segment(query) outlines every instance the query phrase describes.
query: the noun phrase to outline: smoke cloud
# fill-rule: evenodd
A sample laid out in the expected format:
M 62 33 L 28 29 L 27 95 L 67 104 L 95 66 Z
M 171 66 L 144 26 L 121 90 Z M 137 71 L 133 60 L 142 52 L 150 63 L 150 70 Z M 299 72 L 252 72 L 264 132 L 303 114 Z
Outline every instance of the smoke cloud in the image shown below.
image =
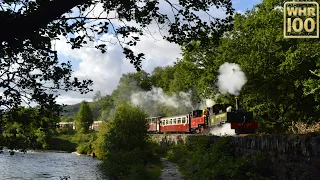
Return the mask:
M 167 107 L 176 109 L 178 113 L 189 113 L 193 108 L 191 99 L 192 95 L 191 92 L 185 93 L 187 92 L 180 92 L 177 94 L 173 94 L 172 96 L 168 96 L 161 88 L 152 87 L 151 91 L 143 92 L 143 91 L 135 93 L 131 95 L 131 101 L 134 105 L 138 105 L 147 110 L 150 116 L 156 116 L 160 114 L 159 109 L 159 105 L 162 105 Z
M 201 109 L 206 109 L 207 107 L 211 107 L 216 104 L 215 101 L 216 100 L 208 99 L 204 99 L 203 101 L 202 99 L 199 107 L 199 109 L 203 110 Z
M 212 135 L 221 136 L 232 136 L 236 135 L 236 134 L 234 129 L 231 129 L 231 124 L 229 123 L 224 123 L 226 124 L 218 125 L 216 126 L 211 129 L 210 132 Z
M 234 63 L 229 63 L 227 62 L 220 66 L 219 71 L 220 75 L 218 77 L 218 83 L 219 91 L 223 94 L 225 94 L 229 93 L 235 95 L 239 95 L 239 93 L 244 84 L 247 82 L 247 79 L 244 73 L 241 69 L 239 65 Z

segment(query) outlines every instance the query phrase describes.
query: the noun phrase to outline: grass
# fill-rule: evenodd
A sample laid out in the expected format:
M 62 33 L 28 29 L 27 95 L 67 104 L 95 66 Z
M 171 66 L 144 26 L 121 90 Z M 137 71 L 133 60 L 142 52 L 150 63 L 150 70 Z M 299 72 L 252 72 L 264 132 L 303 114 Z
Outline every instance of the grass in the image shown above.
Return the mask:
M 161 171 L 164 167 L 161 161 L 160 160 L 155 163 L 147 167 L 146 168 L 147 175 L 148 179 L 153 180 L 160 180 L 161 175 Z

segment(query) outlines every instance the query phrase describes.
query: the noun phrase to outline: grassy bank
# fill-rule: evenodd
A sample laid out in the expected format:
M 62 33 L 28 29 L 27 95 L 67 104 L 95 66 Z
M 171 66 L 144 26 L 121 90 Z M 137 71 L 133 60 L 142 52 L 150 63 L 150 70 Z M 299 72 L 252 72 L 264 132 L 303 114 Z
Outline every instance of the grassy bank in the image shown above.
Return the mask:
M 164 167 L 160 160 L 157 161 L 153 163 L 153 164 L 146 167 L 146 169 L 147 179 L 154 180 L 160 180 L 161 172 L 161 171 Z
M 86 134 L 79 134 L 73 131 L 67 131 L 69 132 L 63 131 L 58 131 L 58 133 L 50 140 L 49 145 L 49 150 L 54 150 L 72 152 L 76 151 L 81 154 L 90 154 L 94 152 L 93 145 L 94 142 L 97 138 L 97 132 L 93 131 L 90 132 Z
M 180 168 L 182 173 L 186 179 L 217 179 L 231 180 L 235 179 L 242 180 L 248 179 L 263 180 L 268 180 L 271 174 L 265 161 L 265 154 L 259 154 L 255 156 L 251 156 L 238 154 L 234 154 L 233 149 L 230 145 L 230 137 L 225 137 L 220 139 L 213 145 L 209 144 L 209 139 L 206 135 L 191 142 L 188 142 L 184 145 L 170 147 L 166 152 L 166 157 L 172 162 L 176 163 Z

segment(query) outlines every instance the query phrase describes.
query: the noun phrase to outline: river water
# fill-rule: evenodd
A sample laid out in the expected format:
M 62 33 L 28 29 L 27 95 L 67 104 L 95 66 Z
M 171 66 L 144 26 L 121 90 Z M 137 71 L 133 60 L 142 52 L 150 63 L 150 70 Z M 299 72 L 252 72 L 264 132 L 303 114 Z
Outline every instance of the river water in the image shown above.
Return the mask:
M 32 151 L 25 153 L 15 153 L 12 157 L 5 149 L 4 153 L 0 154 L 0 180 L 49 180 L 60 180 L 60 177 L 69 176 L 68 180 L 102 180 L 103 178 L 98 166 L 102 162 L 94 158 L 86 156 L 80 156 L 75 154 L 69 153 L 46 152 L 36 151 Z

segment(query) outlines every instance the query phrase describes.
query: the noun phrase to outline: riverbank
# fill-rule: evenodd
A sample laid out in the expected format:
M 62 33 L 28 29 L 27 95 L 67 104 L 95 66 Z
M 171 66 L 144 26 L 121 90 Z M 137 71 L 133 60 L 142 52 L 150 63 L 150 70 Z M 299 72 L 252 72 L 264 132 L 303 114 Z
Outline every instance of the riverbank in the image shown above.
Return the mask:
M 179 167 L 175 164 L 171 162 L 167 159 L 165 158 L 161 158 L 161 161 L 164 167 L 161 171 L 161 174 L 160 179 L 163 180 L 183 180 L 183 177 L 179 170 Z
M 76 152 L 80 154 L 88 155 L 93 154 L 95 150 L 94 147 L 94 142 L 97 138 L 97 132 L 93 131 L 90 132 L 86 134 L 78 134 L 74 132 L 65 133 L 63 134 L 59 133 L 54 136 L 49 142 L 48 150 L 53 150 L 71 152 L 69 153 Z

